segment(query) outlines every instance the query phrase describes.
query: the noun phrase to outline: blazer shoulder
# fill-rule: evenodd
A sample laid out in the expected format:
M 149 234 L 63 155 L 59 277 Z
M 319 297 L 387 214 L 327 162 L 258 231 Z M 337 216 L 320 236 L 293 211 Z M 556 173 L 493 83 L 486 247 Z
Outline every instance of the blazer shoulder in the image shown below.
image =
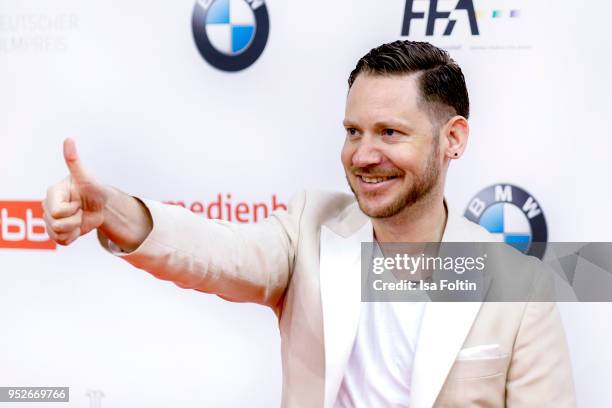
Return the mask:
M 462 215 L 461 215 L 452 208 L 449 207 L 447 222 L 443 237 L 443 241 L 448 242 L 497 242 L 498 240 L 487 230 L 483 227 L 469 220 Z
M 472 236 L 474 241 L 479 242 L 496 242 L 498 241 L 493 234 L 489 232 L 486 228 L 474 222 L 469 220 L 462 215 L 460 218 L 464 225 L 464 227 L 471 237 Z
M 327 212 L 334 212 L 339 213 L 356 202 L 356 201 L 353 195 L 345 192 L 321 190 L 304 190 L 303 192 L 307 207 L 312 210 Z
M 322 225 L 326 225 L 335 231 L 342 234 L 349 233 L 354 229 L 362 226 L 364 222 L 368 221 L 368 217 L 362 213 L 353 195 L 348 193 L 334 191 L 316 190 L 304 190 L 296 195 L 295 200 L 301 201 L 303 211 L 302 218 L 302 224 L 311 226 L 317 229 Z

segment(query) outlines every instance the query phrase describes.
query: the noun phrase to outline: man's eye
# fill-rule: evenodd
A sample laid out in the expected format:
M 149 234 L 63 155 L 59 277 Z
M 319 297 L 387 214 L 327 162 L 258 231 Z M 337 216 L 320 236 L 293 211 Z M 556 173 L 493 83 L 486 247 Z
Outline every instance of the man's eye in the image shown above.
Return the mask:
M 357 130 L 354 128 L 348 128 L 346 129 L 348 134 L 352 136 L 355 136 L 357 134 Z
M 388 136 L 392 136 L 396 135 L 396 131 L 392 129 L 384 129 L 383 134 L 383 135 Z

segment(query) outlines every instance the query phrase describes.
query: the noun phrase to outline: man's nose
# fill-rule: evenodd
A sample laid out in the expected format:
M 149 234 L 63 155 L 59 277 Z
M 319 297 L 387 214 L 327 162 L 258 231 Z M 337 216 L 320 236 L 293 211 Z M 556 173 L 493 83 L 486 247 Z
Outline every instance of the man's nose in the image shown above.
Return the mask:
M 360 167 L 366 167 L 379 164 L 381 163 L 383 157 L 380 151 L 372 140 L 366 140 L 369 138 L 363 138 L 360 142 L 352 158 L 352 162 L 353 166 Z

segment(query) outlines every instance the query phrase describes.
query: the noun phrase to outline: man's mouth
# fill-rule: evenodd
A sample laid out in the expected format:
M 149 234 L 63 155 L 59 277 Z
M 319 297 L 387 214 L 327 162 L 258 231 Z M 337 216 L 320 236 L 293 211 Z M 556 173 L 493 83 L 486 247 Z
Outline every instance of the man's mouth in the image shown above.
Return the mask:
M 390 180 L 397 178 L 397 176 L 372 176 L 358 175 L 357 177 L 362 181 L 365 183 L 372 184 L 377 184 Z

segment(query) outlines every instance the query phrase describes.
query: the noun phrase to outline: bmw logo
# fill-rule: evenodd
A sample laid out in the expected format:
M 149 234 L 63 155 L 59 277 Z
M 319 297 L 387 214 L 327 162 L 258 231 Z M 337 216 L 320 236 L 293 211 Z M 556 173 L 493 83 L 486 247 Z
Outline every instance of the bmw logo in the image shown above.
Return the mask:
M 543 212 L 539 204 L 532 195 L 522 188 L 509 184 L 495 184 L 480 191 L 470 202 L 464 214 L 466 218 L 484 227 L 491 233 L 498 237 L 500 242 L 504 242 L 527 254 L 542 258 L 547 247 L 543 244 L 533 244 L 537 243 L 546 243 L 548 238 L 547 226 Z
M 242 70 L 252 65 L 262 53 L 266 45 L 269 32 L 269 18 L 264 0 L 199 0 L 195 6 L 192 19 L 192 28 L 196 45 L 203 58 L 214 67 L 221 70 L 233 72 Z

